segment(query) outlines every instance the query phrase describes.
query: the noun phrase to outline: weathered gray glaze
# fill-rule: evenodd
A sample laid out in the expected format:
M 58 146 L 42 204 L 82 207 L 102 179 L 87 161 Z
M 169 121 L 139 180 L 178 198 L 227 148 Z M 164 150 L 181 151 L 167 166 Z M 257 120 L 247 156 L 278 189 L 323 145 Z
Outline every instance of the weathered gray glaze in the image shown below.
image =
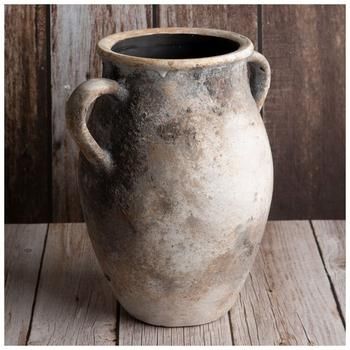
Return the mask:
M 117 299 L 131 315 L 148 323 L 165 326 L 184 326 L 201 324 L 216 320 L 232 307 L 248 273 L 258 249 L 267 219 L 271 200 L 273 181 L 272 159 L 268 139 L 259 113 L 269 86 L 269 67 L 264 57 L 254 52 L 249 40 L 237 34 L 211 30 L 190 29 L 197 32 L 240 37 L 247 45 L 236 56 L 193 60 L 192 64 L 178 60 L 166 69 L 167 60 L 126 58 L 112 52 L 100 43 L 100 53 L 104 60 L 104 79 L 90 80 L 76 89 L 67 105 L 67 123 L 82 152 L 79 163 L 79 180 L 81 201 L 90 236 L 99 261 Z M 88 122 L 88 129 L 84 123 L 90 106 L 98 96 Z M 151 30 L 155 32 L 187 31 L 177 28 Z M 115 35 L 107 39 L 114 43 L 119 37 Z

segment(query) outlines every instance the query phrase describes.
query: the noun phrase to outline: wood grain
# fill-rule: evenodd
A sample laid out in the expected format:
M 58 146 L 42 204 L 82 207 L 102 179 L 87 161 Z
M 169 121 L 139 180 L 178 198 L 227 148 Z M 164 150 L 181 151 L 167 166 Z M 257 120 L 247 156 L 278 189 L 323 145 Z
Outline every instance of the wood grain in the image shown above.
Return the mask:
M 50 218 L 50 139 L 49 82 L 48 35 L 47 29 L 48 23 L 47 11 L 48 7 L 41 5 L 34 6 L 6 5 L 5 10 L 5 159 L 6 163 L 5 176 L 5 221 L 9 223 L 32 222 L 47 222 Z
M 156 327 L 139 322 L 130 316 L 120 306 L 120 317 L 117 321 L 116 301 L 98 265 L 84 224 L 51 224 L 47 234 L 47 224 L 35 225 L 7 225 L 5 233 L 5 344 L 10 345 L 25 345 L 27 337 L 29 345 L 112 345 L 117 343 L 121 345 L 232 345 L 232 339 L 235 345 L 345 345 L 345 330 L 329 282 L 331 278 L 340 304 L 345 316 L 344 275 L 344 222 L 314 221 L 311 226 L 307 221 L 269 222 L 254 266 L 236 303 L 228 315 L 215 322 L 203 326 L 171 328 Z M 35 298 L 35 290 L 39 278 L 40 262 L 42 260 L 40 278 Z
M 42 255 L 47 231 L 47 224 L 27 225 L 6 225 L 5 228 L 5 345 L 25 345 L 29 328 L 32 311 Z
M 49 229 L 41 276 L 37 294 L 31 329 L 28 345 L 112 345 L 116 343 L 116 302 L 112 295 L 111 290 L 98 265 L 87 233 L 85 224 L 50 224 Z
M 77 186 L 77 161 L 78 151 L 74 142 L 68 134 L 65 124 L 65 104 L 69 96 L 78 85 L 87 79 L 100 76 L 102 65 L 96 53 L 96 44 L 100 39 L 109 34 L 116 32 L 140 28 L 145 28 L 151 25 L 151 5 L 121 5 L 117 6 L 107 5 L 96 6 L 92 5 L 58 5 L 51 8 L 51 59 L 52 99 L 52 171 L 53 221 L 59 222 L 83 221 Z
M 257 6 L 253 5 L 160 5 L 158 22 L 160 27 L 166 26 L 205 27 L 214 28 L 232 31 L 248 36 L 254 43 L 257 43 Z
M 97 41 L 111 32 L 155 26 L 192 26 L 217 28 L 239 32 L 249 37 L 268 59 L 272 68 L 272 85 L 264 109 L 264 118 L 271 143 L 275 170 L 275 186 L 270 219 L 343 219 L 345 215 L 345 5 L 283 5 L 279 6 L 227 5 L 54 5 L 50 7 L 43 5 L 5 5 L 5 221 L 10 222 L 82 221 L 82 216 L 77 188 L 76 171 L 77 149 L 66 130 L 64 119 L 66 100 L 75 87 L 87 78 L 100 76 L 101 62 L 95 52 Z
M 333 287 L 340 306 L 343 318 L 345 319 L 345 302 L 346 296 L 345 291 L 346 273 L 345 269 L 346 263 L 345 248 L 346 244 L 345 239 L 345 221 L 312 221 L 314 231 L 321 253 L 324 265 Z
M 290 6 L 262 6 L 262 51 L 269 61 L 272 69 L 271 89 L 265 104 L 264 118 L 271 144 L 274 161 L 275 177 L 274 191 L 270 219 L 302 219 L 306 218 L 341 219 L 345 218 L 345 6 L 294 5 Z
M 294 221 L 292 222 L 277 222 L 269 223 L 259 252 L 253 268 L 240 295 L 239 300 L 230 312 L 234 341 L 235 345 L 345 345 L 345 332 L 317 247 L 310 224 L 306 221 Z
M 199 326 L 170 328 L 158 327 L 143 323 L 135 319 L 131 316 L 121 307 L 121 310 L 119 324 L 119 345 L 179 345 L 195 345 L 199 346 L 210 345 L 232 345 L 232 340 L 228 315 L 223 316 L 220 320 L 207 324 Z

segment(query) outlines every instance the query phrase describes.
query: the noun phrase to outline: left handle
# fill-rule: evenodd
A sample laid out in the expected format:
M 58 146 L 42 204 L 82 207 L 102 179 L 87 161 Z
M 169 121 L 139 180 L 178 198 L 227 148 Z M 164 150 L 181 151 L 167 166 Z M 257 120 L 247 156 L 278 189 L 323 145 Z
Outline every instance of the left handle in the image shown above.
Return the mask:
M 115 81 L 108 79 L 100 78 L 98 79 L 92 79 L 85 82 L 78 86 L 71 95 L 66 106 L 66 122 L 69 130 L 73 138 L 81 151 L 89 162 L 97 168 L 103 169 L 107 171 L 111 170 L 113 166 L 113 161 L 109 152 L 101 147 L 92 136 L 87 126 L 87 122 L 90 115 L 91 107 L 98 98 L 103 95 L 112 95 L 121 101 L 125 101 L 128 94 L 126 89 Z

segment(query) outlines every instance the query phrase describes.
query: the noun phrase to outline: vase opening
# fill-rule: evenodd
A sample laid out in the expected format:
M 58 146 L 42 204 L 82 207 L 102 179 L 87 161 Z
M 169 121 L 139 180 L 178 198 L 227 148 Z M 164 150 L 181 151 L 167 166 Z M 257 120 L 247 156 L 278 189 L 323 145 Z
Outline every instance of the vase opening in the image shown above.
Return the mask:
M 197 34 L 177 33 L 160 33 L 162 34 L 145 35 L 127 38 L 116 43 L 111 49 L 113 52 L 125 55 L 144 58 L 161 59 L 192 59 L 213 57 L 228 54 L 237 51 L 241 47 L 239 43 L 233 40 L 221 37 Z

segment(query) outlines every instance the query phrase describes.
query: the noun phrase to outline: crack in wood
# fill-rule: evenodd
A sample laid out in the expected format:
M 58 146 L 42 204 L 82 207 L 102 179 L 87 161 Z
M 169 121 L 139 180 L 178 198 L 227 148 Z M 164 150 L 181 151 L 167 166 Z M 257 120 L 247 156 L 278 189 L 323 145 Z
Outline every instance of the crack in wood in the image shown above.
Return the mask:
M 32 328 L 33 318 L 36 304 L 37 294 L 39 286 L 41 275 L 44 258 L 45 253 L 46 249 L 46 245 L 49 231 L 49 224 L 47 224 L 47 226 L 44 241 L 42 253 L 41 255 L 39 268 L 37 280 L 35 289 L 33 302 L 32 307 L 30 320 L 28 330 L 26 335 L 26 339 L 25 344 L 28 345 L 28 343 L 30 336 Z
M 309 337 L 302 321 L 298 313 L 296 311 L 296 314 L 300 322 L 305 335 L 308 342 L 308 345 L 316 345 L 313 342 L 312 343 Z
M 257 323 L 254 307 L 253 303 L 252 302 L 250 298 L 250 303 L 252 310 L 255 324 L 257 335 L 257 339 L 259 344 L 261 344 L 259 334 L 259 329 Z M 250 271 L 249 274 L 251 282 L 252 289 L 257 301 L 259 300 L 259 299 L 256 292 L 254 285 L 252 275 Z
M 251 300 L 250 299 L 250 303 L 252 310 L 253 316 L 256 329 L 258 343 L 261 344 L 260 342 L 259 331 L 258 327 L 255 313 L 253 304 Z
M 121 307 L 118 301 L 116 299 L 116 326 L 115 331 L 116 337 L 115 344 L 118 345 L 119 345 L 120 326 L 120 309 Z
M 233 330 L 233 326 L 231 316 L 232 318 L 231 310 L 228 311 L 228 316 L 230 331 L 232 345 L 235 345 L 234 338 Z
M 248 334 L 249 340 L 251 345 L 253 345 L 252 340 L 250 333 L 250 331 L 248 323 L 246 309 L 244 303 L 242 303 L 241 296 L 241 294 L 239 294 L 239 295 L 241 306 L 243 306 L 243 310 L 244 314 L 245 322 Z
M 258 301 L 259 299 L 255 289 L 253 280 L 251 272 L 249 272 L 249 274 L 250 278 L 253 291 L 255 296 Z
M 159 6 L 161 5 L 152 5 L 152 27 L 154 28 L 158 28 L 160 25 L 160 17 Z
M 316 234 L 314 226 L 312 222 L 312 220 L 309 220 L 314 239 L 315 239 L 316 244 L 322 263 L 324 269 L 327 276 L 327 278 L 329 282 L 331 291 L 333 295 L 336 305 L 338 313 L 343 325 L 344 329 L 346 329 L 346 324 L 344 316 L 342 312 L 342 311 L 338 296 L 336 292 L 335 287 L 328 270 L 326 266 L 322 250 Z
M 268 290 L 266 290 L 266 292 L 269 302 L 271 311 L 273 316 L 275 328 L 280 339 L 278 344 L 274 344 L 277 345 L 283 345 L 283 337 L 282 337 L 279 329 L 277 323 L 277 321 L 275 313 L 273 306 L 272 300 L 271 299 L 270 294 L 272 291 L 272 290 L 269 284 L 264 268 L 262 270 L 264 279 L 266 284 L 268 288 Z M 264 266 L 265 264 L 265 262 L 263 258 L 262 259 Z

